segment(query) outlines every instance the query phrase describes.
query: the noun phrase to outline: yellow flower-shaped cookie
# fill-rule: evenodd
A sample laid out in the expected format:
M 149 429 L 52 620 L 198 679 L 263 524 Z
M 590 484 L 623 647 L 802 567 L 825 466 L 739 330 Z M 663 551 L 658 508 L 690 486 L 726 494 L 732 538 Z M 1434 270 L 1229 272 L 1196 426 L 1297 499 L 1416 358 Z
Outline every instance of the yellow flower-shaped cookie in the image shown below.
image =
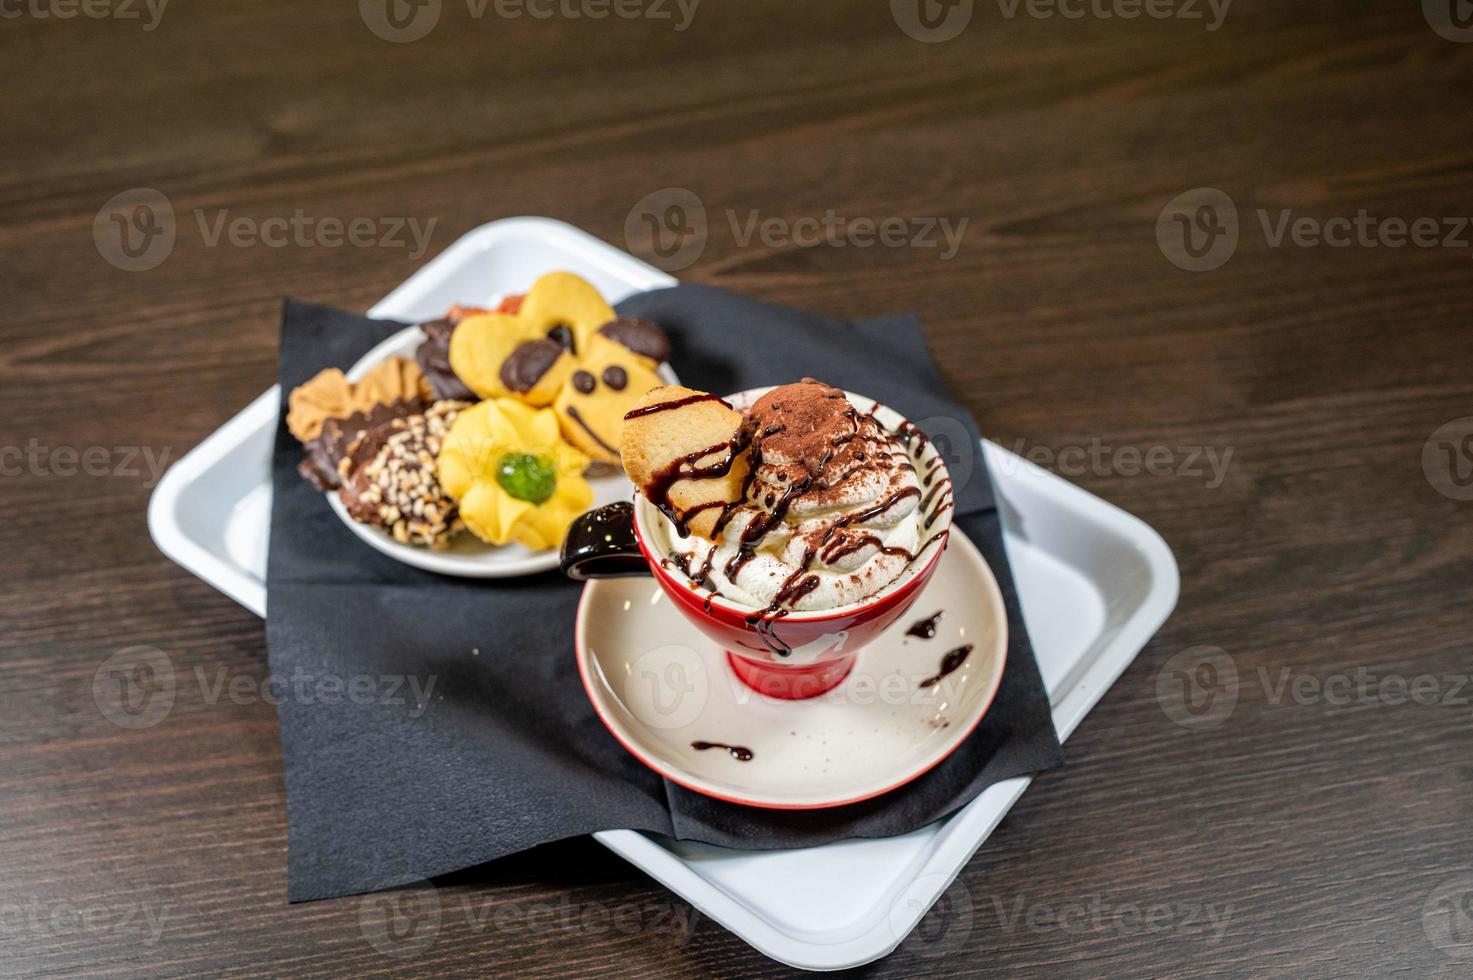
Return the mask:
M 562 440 L 557 417 L 551 409 L 539 409 L 510 398 L 488 399 L 461 411 L 442 444 L 437 463 L 439 480 L 445 491 L 459 502 L 460 516 L 468 528 L 481 539 L 499 545 L 513 540 L 536 551 L 559 547 L 572 521 L 591 506 L 594 494 L 582 474 L 590 462 L 588 457 Z

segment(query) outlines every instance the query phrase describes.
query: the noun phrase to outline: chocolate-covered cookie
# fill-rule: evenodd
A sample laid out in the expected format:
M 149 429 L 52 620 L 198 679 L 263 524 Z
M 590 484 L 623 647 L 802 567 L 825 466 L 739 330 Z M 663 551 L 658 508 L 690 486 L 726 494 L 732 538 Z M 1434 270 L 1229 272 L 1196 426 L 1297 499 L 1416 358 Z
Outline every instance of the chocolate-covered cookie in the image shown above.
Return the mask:
M 438 549 L 444 547 L 461 524 L 456 503 L 447 495 L 439 483 L 436 461 L 443 440 L 465 403 L 440 401 L 423 413 L 390 420 L 365 432 L 351 449 L 339 497 L 353 520 L 386 530 L 396 541 Z
M 474 308 L 456 306 L 443 318 L 419 324 L 428 337 L 416 350 L 415 357 L 436 399 L 474 402 L 479 398 L 455 373 L 451 366 L 449 355 L 451 335 L 464 317 L 484 311 Z
M 508 391 L 536 407 L 543 407 L 551 403 L 573 367 L 573 358 L 568 350 L 552 338 L 541 338 L 522 342 L 500 366 L 500 380 Z
M 304 445 L 306 454 L 298 468 L 299 473 L 321 491 L 337 489 L 341 484 L 341 464 L 348 458 L 353 446 L 367 431 L 392 420 L 424 412 L 432 403 L 427 399 L 414 398 L 376 405 L 367 411 L 355 412 L 343 418 L 329 418 L 323 422 L 319 435 Z
M 618 318 L 599 327 L 598 333 L 605 336 L 631 351 L 649 359 L 656 364 L 669 360 L 671 350 L 668 337 L 658 325 L 649 320 L 634 318 Z

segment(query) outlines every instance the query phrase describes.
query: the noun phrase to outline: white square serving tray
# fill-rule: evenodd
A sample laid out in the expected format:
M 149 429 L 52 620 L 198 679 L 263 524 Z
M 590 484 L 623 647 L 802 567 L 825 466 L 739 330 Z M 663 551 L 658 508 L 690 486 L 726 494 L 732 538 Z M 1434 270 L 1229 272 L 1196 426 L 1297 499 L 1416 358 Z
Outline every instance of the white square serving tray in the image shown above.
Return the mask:
M 823 971 L 857 966 L 882 957 L 900 944 L 949 885 L 1031 782 L 1028 776 L 995 784 L 957 813 L 920 830 L 891 839 L 848 841 L 809 849 L 751 852 L 674 841 L 628 830 L 601 831 L 596 838 L 763 953 L 790 966 Z M 982 445 L 996 483 L 1008 552 L 1061 739 L 1068 737 L 1169 615 L 1178 600 L 1179 576 L 1172 552 L 1146 523 L 988 441 Z M 164 554 L 257 614 L 266 616 L 265 572 L 271 501 L 270 466 L 280 394 L 273 386 L 168 470 L 151 497 L 148 519 L 151 535 Z M 672 277 L 569 225 L 543 218 L 515 218 L 488 223 L 462 237 L 369 311 L 369 316 L 416 322 L 439 316 L 453 303 L 489 304 L 551 270 L 569 270 L 592 281 L 612 303 L 637 292 L 676 284 Z

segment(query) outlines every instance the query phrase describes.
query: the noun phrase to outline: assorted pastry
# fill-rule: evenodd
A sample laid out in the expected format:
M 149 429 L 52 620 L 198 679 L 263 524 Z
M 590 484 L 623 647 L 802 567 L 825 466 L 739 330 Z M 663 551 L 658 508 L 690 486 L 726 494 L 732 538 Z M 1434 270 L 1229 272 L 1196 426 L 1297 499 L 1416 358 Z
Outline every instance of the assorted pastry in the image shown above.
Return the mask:
M 494 545 L 516 542 L 535 550 L 558 548 L 573 520 L 593 503 L 588 476 L 618 470 L 624 417 L 648 391 L 663 384 L 656 371 L 670 356 L 670 343 L 658 324 L 619 316 L 590 283 L 570 273 L 556 272 L 540 277 L 525 294 L 510 296 L 494 309 L 455 305 L 442 318 L 419 325 L 425 336 L 413 359 L 391 356 L 355 383 L 336 369 L 326 369 L 288 394 L 287 427 L 305 448 L 299 472 L 321 491 L 335 491 L 352 519 L 382 529 L 401 543 L 440 549 L 462 532 Z

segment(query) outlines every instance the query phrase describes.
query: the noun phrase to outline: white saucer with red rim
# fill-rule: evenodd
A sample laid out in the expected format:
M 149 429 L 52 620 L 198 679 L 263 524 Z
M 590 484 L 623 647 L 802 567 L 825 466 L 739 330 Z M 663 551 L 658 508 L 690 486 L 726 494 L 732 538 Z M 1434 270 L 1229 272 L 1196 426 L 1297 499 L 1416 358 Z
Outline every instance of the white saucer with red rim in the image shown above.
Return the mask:
M 644 764 L 682 787 L 729 802 L 780 809 L 816 809 L 858 802 L 898 788 L 931 769 L 954 751 L 980 723 L 1001 684 L 1007 645 L 1006 611 L 996 579 L 975 546 L 955 527 L 932 581 L 897 623 L 861 651 L 852 673 L 833 690 L 805 701 L 777 700 L 762 696 L 735 678 L 722 651 L 691 624 L 651 578 L 604 579 L 587 582 L 577 613 L 575 640 L 580 676 L 596 711 L 615 738 Z M 933 639 L 909 635 L 910 626 L 940 611 Z M 969 645 L 971 649 L 954 669 L 940 677 L 948 654 Z

